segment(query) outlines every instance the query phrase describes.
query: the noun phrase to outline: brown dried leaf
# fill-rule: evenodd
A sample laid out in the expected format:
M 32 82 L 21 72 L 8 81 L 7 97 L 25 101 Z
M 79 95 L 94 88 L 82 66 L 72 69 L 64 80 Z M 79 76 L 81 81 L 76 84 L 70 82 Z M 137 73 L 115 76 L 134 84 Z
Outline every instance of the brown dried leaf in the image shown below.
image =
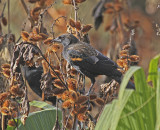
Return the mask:
M 50 37 L 48 38 L 44 41 L 44 44 L 48 45 L 52 44 L 52 40 L 54 39 Z
M 10 64 L 9 64 L 5 63 L 7 64 L 2 64 L 1 66 L 2 70 L 9 69 L 10 69 Z
M 104 100 L 101 98 L 97 98 L 95 101 L 97 105 L 101 106 L 104 105 Z
M 7 26 L 7 21 L 6 17 L 2 17 L 2 22 L 4 26 Z
M 83 26 L 82 31 L 83 33 L 87 33 L 92 27 L 92 25 L 88 25 L 90 24 Z
M 95 94 L 90 94 L 89 96 L 89 100 L 92 101 L 96 99 L 97 97 L 97 95 Z
M 59 79 L 55 79 L 53 82 L 54 86 L 58 88 L 63 89 L 65 88 L 63 84 Z
M 78 22 L 75 22 L 75 28 L 79 30 L 81 30 L 81 25 L 80 21 L 76 21 Z
M 74 20 L 70 18 L 68 22 L 68 23 L 71 27 L 75 27 L 76 25 L 76 24 Z
M 71 107 L 71 103 L 72 104 L 70 100 L 67 100 L 62 103 L 62 108 L 66 109 Z
M 87 118 L 86 115 L 82 114 L 78 114 L 77 117 L 80 122 L 85 122 Z
M 138 62 L 140 59 L 138 55 L 131 55 L 129 59 L 131 62 Z
M 88 101 L 88 97 L 86 96 L 82 96 L 78 97 L 78 98 L 76 102 L 77 105 L 78 103 L 78 105 L 86 103 Z
M 21 36 L 24 41 L 28 41 L 29 35 L 29 33 L 25 31 L 22 31 L 21 34 Z
M 71 90 L 76 92 L 77 86 L 77 80 L 76 80 L 72 78 L 71 78 L 67 80 L 68 86 L 68 88 L 71 92 Z

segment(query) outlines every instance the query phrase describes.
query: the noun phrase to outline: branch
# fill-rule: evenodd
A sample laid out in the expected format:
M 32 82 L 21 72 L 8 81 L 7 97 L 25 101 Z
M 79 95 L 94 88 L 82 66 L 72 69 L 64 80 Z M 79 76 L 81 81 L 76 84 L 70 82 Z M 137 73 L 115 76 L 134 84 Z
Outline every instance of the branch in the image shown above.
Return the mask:
M 23 44 L 31 45 L 31 46 L 35 47 L 40 54 L 47 63 L 49 66 L 53 71 L 56 76 L 61 82 L 68 91 L 68 87 L 67 86 L 57 74 L 54 69 L 50 64 L 42 53 L 40 49 L 35 45 L 31 43 L 27 42 L 23 42 Z
M 54 34 L 53 27 L 57 21 L 58 23 L 60 18 L 64 18 L 65 22 L 66 20 L 66 16 L 61 16 L 57 18 L 56 18 L 52 24 L 51 29 L 51 33 L 53 36 L 54 39 Z
M 24 1 L 25 0 L 21 0 L 21 2 L 24 8 L 26 13 L 29 17 L 30 18 L 28 18 L 31 23 L 31 27 L 35 26 L 34 25 L 34 21 L 31 16 L 27 7 Z

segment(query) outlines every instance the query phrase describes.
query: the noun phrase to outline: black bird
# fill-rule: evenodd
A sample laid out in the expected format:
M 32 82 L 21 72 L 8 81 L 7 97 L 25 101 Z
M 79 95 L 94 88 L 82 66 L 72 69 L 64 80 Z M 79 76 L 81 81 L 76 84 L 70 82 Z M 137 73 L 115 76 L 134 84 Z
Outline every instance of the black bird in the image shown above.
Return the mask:
M 90 93 L 93 86 L 95 82 L 95 77 L 99 75 L 105 75 L 115 80 L 119 83 L 121 83 L 122 78 L 122 74 L 121 72 L 117 70 L 118 66 L 117 64 L 107 57 L 105 56 L 97 50 L 93 48 L 90 44 L 83 42 L 79 41 L 74 35 L 70 34 L 64 34 L 54 39 L 53 41 L 56 42 L 62 43 L 63 47 L 64 46 L 62 54 L 63 54 L 63 56 L 71 66 L 73 66 L 75 69 L 89 78 L 90 78 L 91 82 L 92 83 L 90 88 L 88 94 Z M 127 88 L 134 88 L 134 84 L 130 82 L 129 82 L 127 86 Z

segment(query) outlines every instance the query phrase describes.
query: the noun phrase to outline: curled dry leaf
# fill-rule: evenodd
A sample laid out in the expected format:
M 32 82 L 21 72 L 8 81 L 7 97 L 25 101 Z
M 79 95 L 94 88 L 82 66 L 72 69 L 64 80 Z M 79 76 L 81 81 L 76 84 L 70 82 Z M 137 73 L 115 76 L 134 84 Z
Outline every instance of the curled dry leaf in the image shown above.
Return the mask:
M 55 79 L 53 82 L 53 85 L 58 88 L 63 89 L 65 88 L 61 81 L 59 79 Z
M 9 64 L 5 63 L 7 64 L 2 64 L 1 66 L 2 70 L 9 69 L 10 69 L 10 64 Z
M 70 96 L 72 93 L 71 91 L 66 90 L 62 95 L 62 99 L 63 101 L 68 100 Z
M 63 4 L 72 4 L 72 0 L 63 0 Z
M 138 62 L 140 59 L 138 55 L 131 55 L 129 58 L 130 61 L 133 62 Z
M 97 105 L 101 106 L 104 105 L 104 100 L 101 98 L 97 98 L 95 101 Z
M 44 41 L 44 44 L 48 45 L 52 44 L 52 40 L 54 39 L 50 37 L 48 38 Z
M 52 91 L 54 95 L 55 96 L 56 96 L 63 93 L 65 90 L 66 89 L 54 88 Z
M 5 93 L 1 93 L 0 96 L 0 102 L 2 102 L 7 98 L 10 96 L 10 92 L 3 92 Z
M 68 23 L 71 27 L 75 27 L 76 25 L 74 20 L 70 18 L 68 22 Z
M 81 30 L 81 25 L 80 21 L 76 21 L 78 22 L 75 22 L 75 28 L 79 30 Z
M 9 107 L 10 103 L 10 100 L 8 99 L 6 100 L 5 100 L 2 106 L 3 107 Z
M 87 111 L 88 107 L 86 106 L 81 106 L 78 110 L 78 114 L 85 114 Z
M 82 114 L 78 114 L 77 117 L 80 122 L 85 122 L 87 118 L 86 115 Z
M 68 85 L 68 89 L 71 91 L 72 89 L 72 91 L 76 91 L 77 87 L 77 80 L 76 80 L 72 78 L 71 78 L 67 80 Z
M 2 107 L 1 109 L 1 113 L 4 115 L 10 115 L 10 112 L 8 107 Z
M 6 17 L 2 17 L 2 22 L 4 26 L 7 26 L 7 21 Z
M 23 40 L 24 41 L 28 41 L 29 35 L 29 33 L 25 31 L 23 31 L 21 32 L 21 36 Z
M 71 103 L 75 103 L 77 99 L 77 97 L 78 97 L 76 92 L 73 91 L 69 96 L 69 101 L 70 99 Z
M 43 33 L 39 33 L 39 36 L 41 36 L 41 40 L 46 40 L 48 37 L 49 36 Z
M 90 94 L 89 96 L 89 100 L 92 101 L 96 99 L 97 97 L 97 95 L 95 94 Z
M 62 108 L 66 109 L 71 107 L 71 103 L 72 104 L 70 100 L 67 100 L 62 103 Z
M 123 68 L 123 63 L 124 61 L 120 59 L 119 58 L 116 62 L 118 66 Z
M 13 120 L 8 120 L 8 125 L 11 127 L 15 127 L 16 125 L 15 121 Z
M 76 102 L 77 105 L 78 103 L 78 105 L 86 103 L 88 101 L 88 97 L 86 96 L 82 96 L 78 97 L 78 98 Z
M 87 33 L 92 27 L 92 25 L 88 25 L 90 24 L 83 26 L 82 30 L 80 30 L 84 33 Z
M 11 77 L 10 76 L 10 69 L 6 69 L 2 71 L 3 75 L 7 78 Z

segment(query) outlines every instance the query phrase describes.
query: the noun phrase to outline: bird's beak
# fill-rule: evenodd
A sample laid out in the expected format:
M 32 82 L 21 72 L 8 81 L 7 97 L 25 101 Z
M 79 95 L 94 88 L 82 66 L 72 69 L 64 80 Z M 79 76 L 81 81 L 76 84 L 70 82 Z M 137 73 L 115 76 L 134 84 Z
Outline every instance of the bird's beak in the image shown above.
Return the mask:
M 57 42 L 61 43 L 61 39 L 59 39 L 58 37 L 52 40 L 53 42 Z

